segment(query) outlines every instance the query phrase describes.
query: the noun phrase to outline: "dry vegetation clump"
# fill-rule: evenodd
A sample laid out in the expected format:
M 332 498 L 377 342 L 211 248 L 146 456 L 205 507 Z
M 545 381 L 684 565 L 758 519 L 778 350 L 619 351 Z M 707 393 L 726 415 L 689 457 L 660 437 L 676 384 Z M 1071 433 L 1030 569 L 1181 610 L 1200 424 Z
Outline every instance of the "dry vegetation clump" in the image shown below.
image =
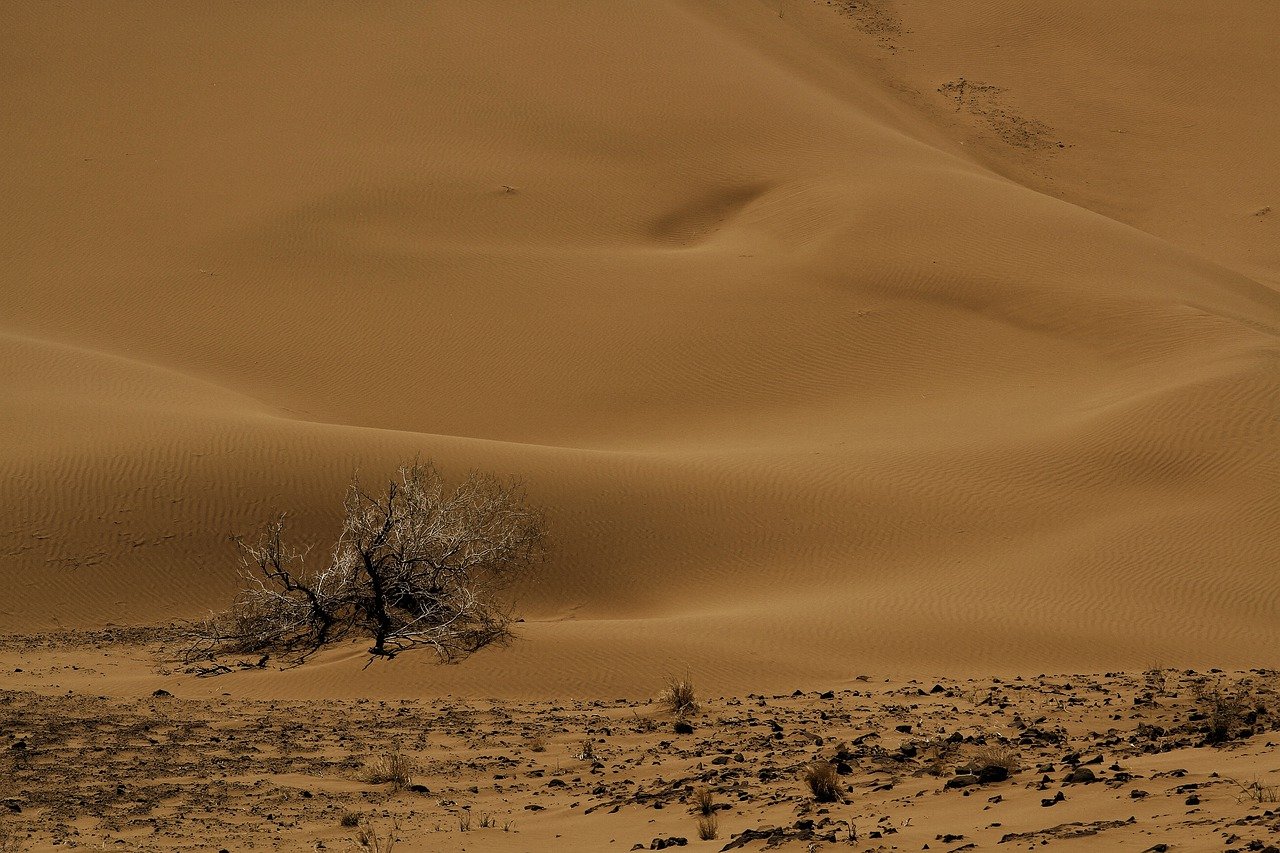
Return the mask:
M 1154 664 L 1143 673 L 1147 690 L 1156 695 L 1163 695 L 1168 693 L 1174 674 L 1174 670 Z
M 236 540 L 242 551 L 245 586 L 226 613 L 213 615 L 194 630 L 187 659 L 225 652 L 296 652 L 301 657 L 353 633 L 371 636 L 373 655 L 388 655 L 414 646 L 432 647 L 443 661 L 452 661 L 511 636 L 506 591 L 546 556 L 546 527 L 543 512 L 530 506 L 521 483 L 475 472 L 451 487 L 431 462 L 402 466 L 381 494 L 366 493 L 355 480 L 347 491 L 343 528 L 327 558 L 314 566 L 305 562 L 310 550 L 285 544 L 285 515 L 266 525 L 256 541 Z
M 1020 757 L 1018 753 L 1009 747 L 997 745 L 988 745 L 980 748 L 974 752 L 969 762 L 970 767 L 983 768 L 998 768 L 1004 770 L 1010 775 L 1017 773 L 1021 767 Z
M 673 714 L 681 719 L 695 715 L 700 711 L 700 707 L 696 699 L 695 688 L 688 675 L 684 677 L 668 677 L 666 689 L 661 697 L 662 704 Z
M 545 752 L 547 744 L 545 738 L 541 736 L 533 736 L 528 742 L 530 750 L 535 753 L 540 753 Z
M 820 803 L 827 803 L 836 802 L 842 799 L 839 783 L 839 777 L 834 765 L 827 761 L 815 761 L 805 765 L 802 772 L 802 778 L 809 788 L 815 800 Z
M 380 835 L 374 825 L 370 823 L 361 825 L 356 837 L 357 844 L 362 848 L 373 853 L 392 853 L 396 843 L 396 834 L 400 828 L 398 822 L 393 820 L 392 829 L 384 835 Z
M 1247 783 L 1242 783 L 1236 780 L 1227 780 L 1234 783 L 1239 789 L 1241 793 L 1241 798 L 1260 804 L 1268 804 L 1280 802 L 1280 786 L 1271 784 L 1264 784 L 1256 779 Z
M 585 738 L 580 742 L 579 747 L 575 755 L 579 760 L 590 761 L 595 761 L 597 758 L 594 741 L 589 738 Z
M 710 788 L 704 785 L 695 789 L 693 793 L 693 802 L 696 812 L 704 816 L 714 815 L 715 809 L 714 794 Z
M 413 759 L 398 751 L 384 753 L 371 759 L 367 765 L 363 779 L 369 784 L 380 784 L 391 783 L 394 790 L 402 790 L 411 784 L 412 776 L 417 770 L 416 763 Z
M 714 813 L 699 815 L 697 822 L 698 838 L 705 841 L 713 840 L 718 837 L 718 818 Z
M 959 750 L 956 742 L 946 736 L 940 734 L 926 740 L 922 746 L 922 758 L 925 764 L 926 772 L 934 776 L 948 775 L 950 769 L 950 765 Z
M 345 812 L 340 819 L 340 825 L 345 828 L 355 828 L 359 826 L 361 821 L 361 815 L 357 812 Z
M 1238 683 L 1231 687 L 1217 681 L 1211 685 L 1207 682 L 1197 686 L 1196 697 L 1204 723 L 1206 743 L 1219 744 L 1252 734 L 1251 726 L 1256 720 L 1261 707 L 1258 698 L 1247 683 Z

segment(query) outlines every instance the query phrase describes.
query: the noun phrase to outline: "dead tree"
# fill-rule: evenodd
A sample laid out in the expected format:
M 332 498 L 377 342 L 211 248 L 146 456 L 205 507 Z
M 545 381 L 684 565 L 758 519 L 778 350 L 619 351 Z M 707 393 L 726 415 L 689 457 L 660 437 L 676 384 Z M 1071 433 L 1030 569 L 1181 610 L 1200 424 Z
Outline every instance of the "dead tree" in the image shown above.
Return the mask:
M 193 648 L 243 651 L 300 650 L 303 656 L 355 631 L 372 636 L 372 655 L 389 655 L 414 646 L 432 647 L 443 661 L 452 661 L 510 636 L 511 612 L 507 594 L 513 583 L 531 571 L 546 555 L 547 537 L 543 513 L 530 505 L 520 482 L 474 472 L 456 486 L 449 485 L 430 461 L 401 467 L 383 493 L 371 494 L 354 481 L 346 494 L 344 527 L 327 561 L 317 570 L 306 566 L 306 553 L 284 545 L 284 517 L 268 524 L 254 544 L 238 540 L 244 557 L 246 585 L 227 613 L 209 620 L 197 631 L 198 642 Z

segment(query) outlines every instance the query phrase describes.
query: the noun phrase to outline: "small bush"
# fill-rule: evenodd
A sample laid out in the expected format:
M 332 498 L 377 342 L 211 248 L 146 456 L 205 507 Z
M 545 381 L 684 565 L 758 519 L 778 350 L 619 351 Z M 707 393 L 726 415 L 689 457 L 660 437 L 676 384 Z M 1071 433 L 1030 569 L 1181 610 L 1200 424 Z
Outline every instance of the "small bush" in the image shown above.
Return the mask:
M 667 687 L 661 698 L 662 702 L 670 712 L 679 717 L 686 717 L 695 715 L 699 712 L 700 707 L 696 700 L 695 690 L 690 678 L 686 676 L 682 678 L 674 677 L 667 677 Z
M 1161 695 L 1167 693 L 1172 680 L 1173 670 L 1157 665 L 1149 667 L 1144 673 L 1144 677 L 1147 689 L 1154 694 Z
M 1206 741 L 1210 743 L 1224 743 L 1237 737 L 1250 715 L 1251 706 L 1257 703 L 1246 685 L 1237 685 L 1230 689 L 1219 682 L 1211 686 L 1206 684 L 1198 688 L 1196 697 L 1204 715 L 1206 732 Z
M 713 815 L 715 810 L 714 795 L 710 788 L 705 786 L 701 786 L 694 790 L 693 799 L 694 807 L 697 812 L 704 816 L 708 816 Z
M 986 746 L 977 750 L 969 762 L 970 766 L 975 768 L 988 767 L 996 767 L 1004 769 L 1011 775 L 1017 773 L 1021 767 L 1019 755 L 1013 750 L 1007 747 L 999 746 Z
M 546 751 L 546 739 L 540 736 L 535 736 L 529 740 L 529 747 L 532 752 L 539 753 Z
M 581 740 L 576 756 L 578 759 L 586 761 L 595 761 L 597 757 L 593 740 L 589 738 Z
M 340 825 L 345 828 L 355 828 L 360 825 L 361 815 L 356 812 L 348 812 L 343 814 L 340 821 Z
M 714 813 L 699 815 L 697 822 L 698 837 L 702 840 L 707 841 L 716 839 L 718 836 L 718 819 Z
M 368 764 L 364 777 L 364 781 L 370 784 L 380 784 L 391 783 L 396 791 L 410 786 L 412 775 L 417 770 L 414 760 L 397 751 L 385 753 L 375 757 Z
M 816 801 L 822 803 L 838 802 L 841 798 L 838 775 L 834 765 L 827 761 L 816 761 L 805 765 L 802 776 Z

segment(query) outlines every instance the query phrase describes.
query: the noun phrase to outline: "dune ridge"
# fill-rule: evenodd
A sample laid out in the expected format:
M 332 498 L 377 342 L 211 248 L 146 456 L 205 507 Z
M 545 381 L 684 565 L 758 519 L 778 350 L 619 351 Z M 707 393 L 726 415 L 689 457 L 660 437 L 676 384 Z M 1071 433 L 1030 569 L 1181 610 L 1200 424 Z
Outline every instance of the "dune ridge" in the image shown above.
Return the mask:
M 287 509 L 301 538 L 327 544 L 350 473 L 376 477 L 418 453 L 457 473 L 472 467 L 520 474 L 549 513 L 558 548 L 551 566 L 521 590 L 522 640 L 447 670 L 398 659 L 380 688 L 356 648 L 337 650 L 309 672 L 245 676 L 251 695 L 455 690 L 494 695 L 646 691 L 663 671 L 700 662 L 716 690 L 780 689 L 865 672 L 1039 672 L 1167 665 L 1276 666 L 1280 493 L 1280 219 L 1255 213 L 1280 198 L 1280 171 L 1264 153 L 1277 117 L 1242 108 L 1280 84 L 1263 58 L 1273 10 L 1256 3 L 1222 23 L 1184 1 L 1160 22 L 1167 40 L 1140 40 L 1128 65 L 1115 41 L 1151 15 L 1091 1 L 1068 21 L 1046 3 L 959 4 L 945 12 L 907 0 L 890 4 L 663 2 L 649 7 L 469 2 L 317 9 L 245 7 L 232 14 L 140 3 L 138 13 L 54 3 L 4 10 L 9 75 L 3 164 L 12 213 L 0 226 L 3 268 L 0 544 L 4 631 L 187 619 L 226 602 L 237 580 L 229 536 Z M 1207 68 L 1195 87 L 1151 82 L 1158 64 Z M 991 88 L 971 103 L 946 84 L 963 78 Z M 1206 59 L 1228 44 L 1240 53 L 1219 67 Z M 1194 119 L 1217 129 L 1164 137 Z

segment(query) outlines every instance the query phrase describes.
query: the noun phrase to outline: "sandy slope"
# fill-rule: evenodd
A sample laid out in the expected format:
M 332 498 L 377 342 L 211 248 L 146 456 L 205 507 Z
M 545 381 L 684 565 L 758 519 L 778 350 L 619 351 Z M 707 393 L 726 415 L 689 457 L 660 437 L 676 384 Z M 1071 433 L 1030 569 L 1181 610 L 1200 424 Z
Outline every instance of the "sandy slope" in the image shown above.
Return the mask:
M 553 566 L 524 592 L 524 641 L 445 672 L 398 660 L 394 690 L 457 688 L 489 694 L 647 690 L 657 672 L 690 664 L 719 689 L 766 689 L 868 671 L 985 672 L 1179 664 L 1276 665 L 1280 543 L 1280 211 L 1280 172 L 1271 154 L 1280 116 L 1266 108 L 1280 82 L 1266 36 L 1280 27 L 1274 3 L 1083 4 L 871 2 L 467 3 L 195 7 L 166 4 L 13 4 L 3 9 L 3 274 L 0 296 L 0 575 L 10 593 L 0 610 L 5 630 L 178 619 L 224 603 L 236 576 L 226 536 L 290 508 L 303 535 L 324 542 L 350 471 L 376 476 L 419 451 L 460 472 L 470 466 L 521 473 L 552 516 L 558 548 Z M 355 650 L 260 690 L 359 692 Z

